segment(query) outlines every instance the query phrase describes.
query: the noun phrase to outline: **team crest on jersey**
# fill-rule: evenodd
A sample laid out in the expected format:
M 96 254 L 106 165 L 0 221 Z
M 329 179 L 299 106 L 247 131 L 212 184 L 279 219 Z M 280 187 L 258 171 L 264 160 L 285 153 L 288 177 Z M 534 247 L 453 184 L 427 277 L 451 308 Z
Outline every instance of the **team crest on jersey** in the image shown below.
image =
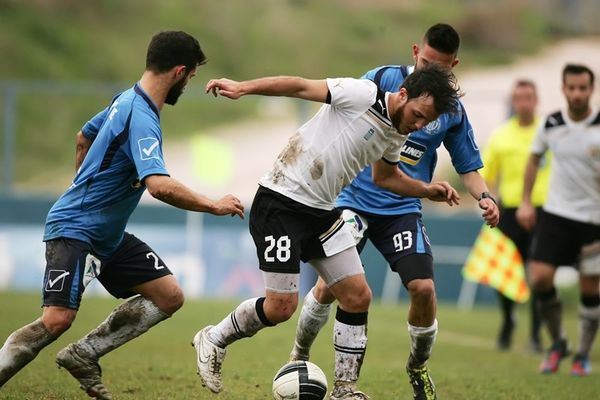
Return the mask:
M 410 165 L 415 165 L 419 163 L 425 152 L 427 148 L 423 145 L 413 141 L 409 140 L 406 141 L 401 150 L 400 161 Z
M 143 138 L 138 140 L 138 144 L 140 155 L 141 160 L 145 160 L 153 158 L 159 158 L 159 142 L 157 138 L 153 137 L 149 137 L 147 138 Z
M 438 119 L 437 119 L 427 124 L 423 129 L 423 131 L 429 134 L 433 134 L 438 132 L 440 130 L 441 124 L 440 120 Z

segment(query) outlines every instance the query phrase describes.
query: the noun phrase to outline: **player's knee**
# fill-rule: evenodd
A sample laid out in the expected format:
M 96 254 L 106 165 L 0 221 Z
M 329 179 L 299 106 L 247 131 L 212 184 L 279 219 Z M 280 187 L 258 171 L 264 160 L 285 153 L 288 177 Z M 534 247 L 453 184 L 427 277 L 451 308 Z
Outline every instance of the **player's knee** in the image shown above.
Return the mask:
M 554 271 L 547 268 L 530 268 L 528 272 L 528 280 L 531 287 L 534 291 L 546 291 L 553 287 L 554 277 Z
M 267 298 L 263 304 L 263 308 L 266 318 L 273 324 L 278 324 L 286 321 L 290 319 L 296 310 L 298 303 L 298 297 L 286 296 L 282 298 L 272 299 Z
M 413 301 L 428 302 L 435 298 L 435 286 L 432 279 L 416 279 L 408 283 L 408 288 L 410 296 Z
M 370 303 L 372 299 L 372 294 L 371 290 L 368 285 L 364 285 L 356 290 L 346 294 L 343 299 L 339 300 L 345 310 L 351 312 L 364 312 L 368 310 Z
M 76 310 L 64 309 L 63 308 L 57 309 L 52 307 L 48 307 L 44 309 L 42 317 L 42 321 L 44 325 L 48 331 L 52 336 L 57 337 L 61 335 L 70 328 L 76 316 Z
M 318 280 L 317 284 L 313 287 L 312 291 L 313 295 L 317 301 L 321 304 L 329 304 L 333 302 L 335 298 L 325 283 L 324 281 Z
M 173 314 L 183 306 L 184 302 L 184 295 L 182 289 L 178 286 L 171 289 L 167 295 L 163 296 L 160 303 L 162 303 L 158 307 L 165 313 L 169 315 Z

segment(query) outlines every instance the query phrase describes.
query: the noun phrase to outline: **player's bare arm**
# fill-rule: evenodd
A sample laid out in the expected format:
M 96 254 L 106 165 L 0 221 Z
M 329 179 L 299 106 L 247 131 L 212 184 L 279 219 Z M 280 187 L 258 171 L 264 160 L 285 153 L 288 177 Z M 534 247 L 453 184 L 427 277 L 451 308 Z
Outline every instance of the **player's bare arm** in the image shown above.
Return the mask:
M 402 172 L 396 165 L 387 163 L 383 160 L 378 160 L 372 167 L 372 171 L 373 182 L 377 185 L 387 190 L 406 197 L 427 198 L 433 201 L 444 202 L 451 206 L 455 204 L 459 204 L 460 197 L 455 189 L 449 184 L 445 182 L 426 183 L 412 178 Z
M 83 135 L 83 131 L 79 131 L 76 135 L 76 155 L 75 162 L 76 172 L 80 167 L 90 147 L 91 147 L 92 141 Z
M 144 182 L 150 194 L 155 198 L 166 203 L 179 208 L 191 211 L 206 212 L 216 215 L 237 215 L 243 219 L 244 217 L 244 208 L 239 199 L 232 195 L 227 195 L 216 201 L 213 201 L 202 195 L 193 191 L 175 179 L 164 175 L 152 175 L 145 178 Z
M 523 188 L 522 201 L 516 212 L 516 217 L 519 224 L 526 230 L 532 230 L 536 221 L 536 212 L 531 200 L 531 195 L 536 179 L 541 158 L 541 155 L 531 154 L 527 162 L 524 179 Z
M 483 210 L 482 217 L 488 226 L 494 227 L 499 223 L 500 215 L 499 208 L 492 198 L 482 196 L 482 193 L 489 193 L 488 187 L 484 179 L 478 171 L 472 171 L 460 175 L 461 180 L 465 188 L 468 190 L 472 197 L 478 200 L 479 207 Z
M 212 93 L 215 97 L 219 95 L 233 99 L 237 99 L 242 96 L 251 94 L 258 95 L 291 97 L 325 103 L 329 89 L 325 80 L 312 80 L 299 77 L 285 76 L 278 76 L 276 77 L 268 77 L 252 80 L 239 82 L 224 78 L 210 80 L 206 86 L 206 93 Z

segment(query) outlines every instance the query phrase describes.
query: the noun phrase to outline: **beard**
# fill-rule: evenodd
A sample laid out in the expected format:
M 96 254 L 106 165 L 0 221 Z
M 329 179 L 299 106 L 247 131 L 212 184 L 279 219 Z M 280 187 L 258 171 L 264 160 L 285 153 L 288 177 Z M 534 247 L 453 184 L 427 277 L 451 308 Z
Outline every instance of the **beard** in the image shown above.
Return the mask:
M 584 100 L 569 100 L 568 103 L 569 108 L 574 114 L 579 115 L 585 114 L 587 111 L 589 106 L 589 102 Z
M 401 128 L 402 119 L 401 112 L 398 112 L 391 115 L 391 120 L 393 127 L 395 127 L 401 135 L 402 134 L 406 134 L 401 130 L 402 126 Z
M 184 90 L 186 82 L 186 77 L 184 76 L 176 83 L 171 87 L 166 96 L 165 103 L 171 105 L 175 105 L 179 97 L 180 97 Z

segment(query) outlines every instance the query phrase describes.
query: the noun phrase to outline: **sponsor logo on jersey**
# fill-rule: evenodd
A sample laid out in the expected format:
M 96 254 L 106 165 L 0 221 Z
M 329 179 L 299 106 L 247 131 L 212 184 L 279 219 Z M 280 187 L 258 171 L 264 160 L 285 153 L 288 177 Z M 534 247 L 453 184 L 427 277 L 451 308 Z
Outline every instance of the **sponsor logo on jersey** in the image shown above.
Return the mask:
M 158 138 L 152 137 L 145 138 L 139 139 L 138 144 L 138 148 L 139 146 L 141 160 L 145 160 L 153 158 L 159 158 L 159 143 Z
M 431 122 L 424 127 L 423 130 L 425 132 L 429 134 L 433 134 L 438 132 L 441 126 L 441 121 L 440 123 L 439 119 L 435 119 L 437 120 Z
M 363 135 L 363 139 L 368 141 L 373 135 L 375 132 L 376 131 L 372 128 L 371 128 Z
M 427 149 L 426 146 L 410 140 L 407 140 L 403 146 L 401 150 L 401 154 L 400 158 L 401 162 L 403 162 L 410 165 L 414 165 L 418 164 Z

